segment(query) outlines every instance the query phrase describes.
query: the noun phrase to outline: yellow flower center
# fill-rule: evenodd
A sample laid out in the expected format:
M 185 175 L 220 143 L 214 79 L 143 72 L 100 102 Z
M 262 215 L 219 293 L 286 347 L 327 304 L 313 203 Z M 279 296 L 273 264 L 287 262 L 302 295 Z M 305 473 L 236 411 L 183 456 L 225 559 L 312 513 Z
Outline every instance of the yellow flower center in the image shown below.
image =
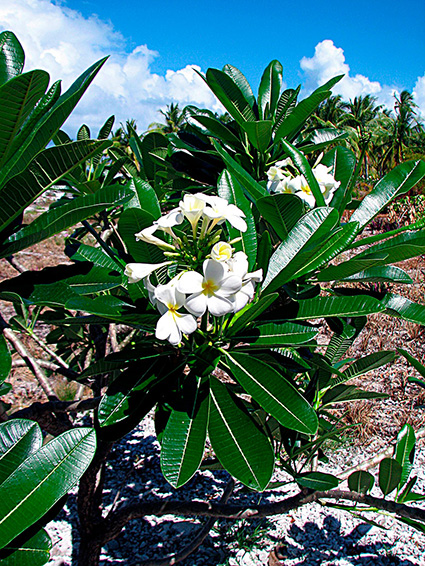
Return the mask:
M 205 280 L 202 284 L 203 289 L 203 293 L 206 295 L 211 295 L 220 288 L 219 287 L 219 286 L 214 283 L 214 281 L 210 280 Z

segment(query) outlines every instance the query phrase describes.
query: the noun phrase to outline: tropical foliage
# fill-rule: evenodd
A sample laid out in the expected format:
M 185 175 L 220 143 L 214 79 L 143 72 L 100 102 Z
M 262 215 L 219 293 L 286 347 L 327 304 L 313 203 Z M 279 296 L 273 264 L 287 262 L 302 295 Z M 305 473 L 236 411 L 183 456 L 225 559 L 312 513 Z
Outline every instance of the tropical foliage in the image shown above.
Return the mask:
M 397 166 L 382 176 L 367 196 L 356 202 L 353 195 L 373 134 L 368 128 L 380 113 L 371 97 L 355 101 L 345 108 L 330 92 L 341 77 L 333 79 L 302 100 L 298 100 L 299 88 L 282 90 L 282 65 L 273 60 L 263 73 L 257 97 L 241 72 L 231 65 L 206 71 L 205 81 L 229 113 L 226 119 L 192 106 L 185 108 L 182 128 L 176 107 L 169 107 L 169 128 L 137 135 L 136 124 L 129 122 L 110 139 L 114 117 L 109 118 L 93 141 L 88 125 L 82 125 L 74 142 L 59 128 L 104 62 L 93 65 L 63 96 L 42 70 L 22 74 L 23 52 L 14 34 L 1 35 L 3 80 L 2 137 L 0 200 L 4 211 L 0 255 L 4 259 L 69 227 L 75 228 L 64 247 L 70 263 L 23 274 L 0 283 L 0 298 L 12 303 L 17 315 L 4 325 L 0 343 L 1 393 L 7 393 L 12 347 L 18 351 L 13 329 L 31 333 L 38 319 L 50 325 L 49 350 L 60 372 L 92 391 L 89 398 L 78 403 L 79 410 L 94 409 L 94 429 L 64 424 L 66 430 L 42 447 L 39 426 L 14 414 L 0 428 L 0 492 L 1 545 L 10 557 L 27 547 L 40 548 L 41 564 L 47 561 L 49 545 L 45 531 L 31 531 L 80 479 L 81 565 L 97 565 L 102 544 L 118 535 L 124 524 L 144 509 L 121 503 L 104 518 L 100 479 L 112 443 L 132 430 L 154 409 L 155 428 L 161 447 L 161 470 L 172 487 L 179 488 L 212 462 L 205 460 L 207 442 L 217 466 L 254 491 L 270 489 L 274 468 L 280 465 L 299 488 L 297 506 L 318 499 L 347 499 L 383 511 L 391 511 L 416 528 L 424 530 L 425 518 L 396 505 L 424 499 L 410 476 L 416 435 L 408 424 L 400 432 L 393 455 L 381 461 L 378 484 L 384 498 L 367 498 L 374 479 L 367 471 L 354 472 L 348 479 L 349 492 L 337 489 L 342 479 L 316 467 L 326 442 L 339 439 L 343 428 L 331 411 L 338 404 L 384 396 L 357 388 L 350 380 L 389 363 L 407 352 L 379 351 L 353 361 L 345 355 L 365 326 L 369 315 L 377 313 L 425 325 L 425 306 L 386 290 L 385 284 L 411 285 L 410 275 L 394 264 L 425 253 L 423 220 L 390 232 L 364 237 L 365 228 L 395 199 L 409 192 L 425 175 L 425 163 L 419 159 L 406 161 L 408 138 L 401 125 L 412 128 L 414 110 L 406 95 L 400 96 L 397 116 L 399 143 L 385 162 Z M 29 225 L 22 225 L 22 213 L 42 191 L 60 184 L 65 194 Z M 43 412 L 76 411 L 75 403 L 62 405 L 53 397 L 42 408 Z M 317 335 L 324 320 L 332 336 L 324 351 L 318 347 Z M 357 134 L 359 156 L 350 149 L 350 135 L 344 124 Z M 385 498 L 393 492 L 395 504 L 389 508 Z M 406 358 L 421 372 L 420 363 Z M 55 147 L 44 149 L 52 138 Z M 379 284 L 379 291 L 364 284 Z

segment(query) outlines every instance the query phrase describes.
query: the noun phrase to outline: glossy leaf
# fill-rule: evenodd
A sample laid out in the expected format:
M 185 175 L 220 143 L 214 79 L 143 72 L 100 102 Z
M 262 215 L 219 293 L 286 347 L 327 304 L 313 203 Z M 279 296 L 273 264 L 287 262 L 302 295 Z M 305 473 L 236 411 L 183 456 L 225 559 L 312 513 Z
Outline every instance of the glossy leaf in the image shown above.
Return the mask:
M 118 261 L 114 261 L 102 248 L 92 246 L 76 241 L 74 246 L 74 242 L 70 243 L 76 251 L 69 255 L 73 261 L 87 261 L 92 263 L 96 266 L 103 267 L 112 270 L 118 270 L 123 271 L 122 265 Z
M 251 396 L 259 403 L 261 407 L 269 413 L 281 424 L 287 428 L 308 434 L 315 434 L 318 424 L 316 413 L 310 405 L 291 383 L 272 367 L 249 354 L 224 351 L 226 355 L 226 361 L 234 377 Z
M 210 417 L 208 431 L 213 450 L 224 468 L 233 476 L 247 486 L 257 491 L 261 491 L 266 488 L 272 476 L 274 467 L 274 452 L 268 437 L 257 425 L 243 407 L 228 390 L 225 385 L 219 382 L 215 377 L 210 380 Z
M 166 260 L 162 252 L 157 246 L 141 241 L 136 240 L 135 234 L 152 225 L 155 219 L 148 211 L 137 208 L 132 208 L 124 211 L 120 216 L 118 227 L 120 234 L 123 239 L 130 254 L 135 262 L 148 263 L 160 263 Z M 157 235 L 160 237 L 160 231 Z
M 328 235 L 338 220 L 338 215 L 336 211 L 327 207 L 323 207 L 310 211 L 302 217 L 288 235 L 282 242 L 270 259 L 268 271 L 262 286 L 263 291 L 271 292 L 277 289 L 291 279 L 292 275 L 301 268 L 303 262 L 300 258 L 300 253 L 313 243 Z
M 63 205 L 59 206 L 47 211 L 39 216 L 29 225 L 23 228 L 11 236 L 0 249 L 0 257 L 5 257 L 50 237 L 92 216 L 97 213 L 119 205 L 131 198 L 131 193 L 124 187 L 117 185 L 116 186 L 106 187 L 93 194 L 83 195 Z
M 319 151 L 330 145 L 341 141 L 347 138 L 348 134 L 335 128 L 322 128 L 314 130 L 304 138 L 302 143 L 297 147 L 305 154 L 315 151 Z
M 204 452 L 209 416 L 209 406 L 210 400 L 208 393 L 200 400 L 195 397 L 192 409 L 188 411 L 180 410 L 172 410 L 162 437 L 161 456 L 161 470 L 167 481 L 175 488 L 180 487 L 189 481 L 199 468 Z M 202 391 L 198 392 L 202 395 Z
M 7 479 L 24 460 L 39 449 L 42 445 L 43 439 L 40 427 L 37 423 L 24 419 L 12 419 L 0 425 L 0 484 Z
M 93 429 L 85 428 L 77 428 L 66 432 L 53 439 L 27 458 L 15 472 L 10 475 L 7 480 L 0 485 L 0 548 L 2 548 L 41 517 L 62 497 L 76 484 L 89 465 L 94 455 L 96 447 L 96 437 Z
M 284 120 L 293 110 L 296 106 L 297 100 L 298 95 L 301 88 L 301 84 L 295 89 L 288 89 L 284 90 L 280 96 L 279 100 L 277 104 L 274 125 L 274 132 L 278 129 Z
M 404 486 L 408 479 L 413 466 L 413 462 L 415 450 L 416 438 L 414 430 L 410 424 L 405 424 L 398 434 L 394 458 L 401 466 L 402 470 L 399 485 L 399 489 Z
M 372 297 L 359 295 L 360 296 L 346 297 L 338 296 L 324 297 L 320 296 L 313 299 L 307 299 L 299 302 L 296 312 L 287 318 L 299 320 L 341 316 L 348 317 L 355 317 L 382 312 L 385 308 L 380 301 Z
M 0 566 L 42 566 L 48 562 L 50 557 L 50 552 L 52 545 L 51 539 L 46 531 L 42 529 L 27 541 L 19 546 L 15 546 L 15 541 L 12 541 L 10 545 L 7 545 L 3 550 L 8 553 L 6 558 L 0 559 Z
M 317 280 L 321 282 L 338 281 L 347 279 L 351 276 L 368 270 L 374 267 L 386 263 L 387 259 L 387 255 L 384 253 L 379 257 L 368 259 L 358 259 L 355 257 L 345 262 L 340 263 L 336 265 L 332 265 L 322 270 L 317 276 Z
M 278 297 L 278 293 L 274 293 L 269 295 L 263 296 L 256 302 L 250 303 L 243 309 L 236 314 L 231 321 L 227 334 L 232 335 L 245 328 L 250 323 L 260 316 Z
M 258 93 L 258 107 L 260 115 L 260 118 L 265 119 L 274 116 L 279 97 L 282 84 L 282 73 L 283 69 L 281 63 L 277 60 L 273 60 L 268 65 L 264 71 L 260 83 Z
M 223 149 L 220 146 L 215 140 L 211 140 L 215 149 L 223 160 L 227 168 L 236 178 L 244 189 L 246 196 L 255 204 L 258 199 L 269 194 L 267 190 L 250 176 L 245 169 L 241 166 Z
M 356 255 L 356 258 L 378 258 L 386 254 L 386 263 L 394 263 L 425 254 L 425 230 L 398 234 L 394 237 L 370 247 Z
M 374 484 L 374 476 L 368 472 L 363 470 L 358 471 L 354 472 L 348 477 L 348 486 L 350 490 L 355 492 L 364 494 L 369 492 L 372 488 Z
M 241 126 L 248 136 L 248 138 L 251 143 L 260 153 L 265 153 L 271 141 L 273 121 L 269 120 L 261 120 L 263 121 L 244 122 Z
M 129 188 L 133 193 L 133 197 L 126 204 L 125 208 L 136 208 L 143 209 L 150 213 L 154 219 L 158 219 L 161 215 L 161 210 L 157 196 L 154 190 L 150 184 L 142 179 L 138 178 L 132 178 L 129 184 Z
M 372 391 L 367 391 L 359 389 L 353 385 L 346 385 L 340 384 L 333 387 L 326 392 L 322 399 L 322 406 L 332 405 L 338 403 L 342 403 L 356 400 L 377 399 L 383 399 L 388 398 L 388 394 Z
M 65 145 L 50 148 L 40 153 L 23 173 L 10 180 L 2 189 L 0 193 L 0 230 L 4 229 L 15 218 L 44 191 L 56 184 L 60 179 L 80 163 L 102 151 L 112 143 L 108 141 L 80 141 Z
M 342 372 L 342 376 L 338 376 L 332 381 L 336 385 L 347 381 L 392 362 L 396 356 L 395 352 L 391 351 L 380 351 L 365 356 L 352 363 L 347 369 Z
M 409 161 L 401 164 L 395 168 L 386 175 L 376 184 L 371 193 L 366 196 L 362 201 L 351 217 L 351 221 L 358 221 L 361 230 L 367 224 L 388 204 L 396 197 L 407 192 L 417 184 L 425 175 L 425 162 L 421 161 Z
M 303 214 L 304 210 L 304 205 L 300 198 L 295 195 L 289 194 L 273 194 L 258 199 L 257 204 L 258 210 L 264 218 L 272 227 L 281 240 L 285 238 L 296 224 Z
M 385 308 L 387 314 L 418 324 L 425 325 L 425 306 L 421 304 L 415 303 L 404 297 L 391 293 L 387 293 L 381 301 L 381 303 Z
M 250 86 L 246 78 L 240 70 L 230 64 L 226 64 L 223 68 L 223 72 L 224 72 L 231 77 L 242 93 L 244 97 L 252 108 L 255 106 L 256 102 L 254 95 Z
M 344 147 L 338 146 L 325 154 L 321 161 L 321 163 L 331 168 L 331 173 L 337 181 L 341 183 L 337 190 L 335 192 L 331 202 L 331 206 L 338 209 L 342 212 L 345 204 L 350 197 L 349 191 L 356 167 L 356 155 L 349 149 Z
M 260 324 L 250 329 L 240 333 L 231 339 L 249 344 L 249 348 L 263 348 L 265 347 L 276 348 L 306 343 L 314 339 L 319 332 L 313 328 L 294 323 L 287 323 L 281 324 L 269 323 L 267 324 Z
M 217 69 L 208 68 L 206 75 L 206 81 L 208 85 L 232 117 L 240 124 L 246 121 L 253 121 L 256 119 L 250 104 L 239 87 L 231 77 L 224 72 Z
M 351 281 L 374 282 L 383 282 L 408 284 L 412 284 L 413 281 L 409 275 L 403 270 L 395 266 L 375 266 L 340 280 L 341 281 Z
M 405 350 L 401 348 L 397 348 L 397 351 L 406 358 L 406 359 L 418 372 L 421 376 L 425 378 L 425 366 L 422 364 L 412 356 Z
M 39 70 L 29 72 L 19 75 L 4 84 L 0 88 L 0 167 L 4 164 L 8 157 L 11 146 L 14 139 L 19 130 L 37 103 L 44 94 L 48 86 L 49 80 L 49 76 L 47 72 Z
M 13 177 L 23 172 L 34 158 L 46 145 L 54 136 L 65 121 L 88 87 L 102 66 L 108 58 L 104 58 L 99 61 L 86 70 L 71 86 L 67 91 L 58 98 L 52 108 L 40 117 L 38 122 L 34 124 L 32 130 L 26 134 L 25 138 L 21 138 L 21 142 L 14 154 L 7 162 L 7 166 L 3 167 L 0 173 L 0 186 L 4 184 Z
M 25 57 L 23 49 L 19 41 L 13 32 L 9 31 L 4 31 L 0 33 L 0 85 L 1 85 L 10 80 L 21 73 L 23 69 Z
M 11 370 L 12 360 L 10 352 L 8 348 L 6 340 L 3 334 L 0 334 L 0 383 L 4 381 L 8 376 Z
M 384 496 L 389 494 L 396 488 L 400 481 L 402 474 L 402 467 L 398 461 L 392 458 L 386 458 L 381 461 L 379 469 L 379 486 L 384 495 Z
M 247 256 L 248 260 L 249 270 L 252 270 L 255 265 L 257 256 L 257 233 L 255 223 L 251 209 L 250 203 L 244 195 L 243 190 L 236 177 L 225 169 L 219 179 L 217 187 L 219 196 L 225 199 L 231 204 L 235 204 L 245 215 L 245 220 L 247 224 L 247 231 L 241 232 L 234 228 L 229 226 L 230 239 L 241 238 L 241 241 L 235 244 L 235 249 L 243 251 Z
M 325 491 L 336 488 L 338 486 L 339 482 L 338 478 L 330 474 L 322 472 L 307 472 L 307 473 L 297 476 L 296 479 L 297 484 L 305 488 L 312 489 L 316 491 Z

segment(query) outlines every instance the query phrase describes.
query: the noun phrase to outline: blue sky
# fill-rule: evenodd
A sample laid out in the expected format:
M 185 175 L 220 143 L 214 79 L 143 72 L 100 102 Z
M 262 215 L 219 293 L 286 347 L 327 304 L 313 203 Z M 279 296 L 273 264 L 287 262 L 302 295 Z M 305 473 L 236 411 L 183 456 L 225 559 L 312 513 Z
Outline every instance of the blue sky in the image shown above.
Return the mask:
M 333 89 L 347 99 L 370 93 L 391 108 L 394 102 L 393 93 L 406 89 L 413 92 L 421 113 L 425 118 L 425 0 L 407 0 L 403 2 L 372 0 L 314 2 L 310 0 L 296 2 L 221 0 L 215 2 L 158 0 L 154 2 L 130 0 L 0 0 L 0 30 L 9 29 L 15 32 L 23 45 L 27 56 L 26 70 L 39 67 L 47 70 L 53 79 L 62 78 L 65 88 L 87 67 L 102 56 L 110 54 L 110 58 L 78 106 L 67 125 L 71 135 L 82 122 L 97 128 L 111 114 L 116 114 L 118 122 L 135 117 L 141 130 L 160 118 L 158 110 L 173 101 L 182 106 L 190 103 L 215 110 L 221 109 L 215 98 L 194 71 L 193 67 L 205 72 L 208 67 L 221 67 L 228 62 L 241 69 L 256 90 L 264 67 L 275 57 L 283 64 L 285 85 L 291 87 L 302 83 L 304 95 L 336 74 L 345 73 L 346 78 Z

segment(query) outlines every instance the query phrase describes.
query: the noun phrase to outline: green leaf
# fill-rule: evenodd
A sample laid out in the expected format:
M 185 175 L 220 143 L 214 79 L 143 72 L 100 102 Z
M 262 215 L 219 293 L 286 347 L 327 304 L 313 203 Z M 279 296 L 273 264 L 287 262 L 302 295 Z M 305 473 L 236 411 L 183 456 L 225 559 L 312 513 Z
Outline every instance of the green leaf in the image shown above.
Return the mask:
M 276 323 L 268 323 L 266 324 L 261 324 L 232 337 L 233 340 L 250 344 L 248 348 L 263 348 L 265 347 L 276 348 L 306 343 L 314 339 L 319 332 L 313 328 L 294 323 L 274 324 Z
M 287 318 L 299 320 L 342 316 L 347 317 L 360 316 L 382 312 L 385 308 L 380 301 L 372 297 L 359 295 L 350 297 L 335 296 L 329 297 L 317 297 L 313 299 L 306 299 L 298 303 L 297 312 Z
M 106 139 L 108 138 L 112 130 L 114 122 L 115 122 L 115 116 L 111 115 L 105 122 L 99 131 L 97 138 L 97 139 L 101 140 Z
M 67 300 L 64 306 L 68 309 L 82 311 L 87 313 L 113 319 L 122 316 L 123 310 L 130 306 L 129 304 L 114 296 L 110 295 L 99 296 L 92 299 L 92 298 L 85 296 L 75 296 L 75 295 Z
M 387 314 L 418 324 L 425 325 L 425 305 L 415 303 L 401 296 L 391 293 L 387 293 L 381 301 L 381 303 L 385 308 Z
M 316 129 L 305 137 L 302 142 L 298 147 L 304 154 L 310 153 L 314 151 L 319 151 L 334 143 L 339 142 L 347 138 L 348 134 L 334 128 L 323 128 L 319 129 Z
M 247 256 L 250 271 L 255 266 L 257 255 L 257 233 L 255 223 L 251 209 L 251 205 L 244 195 L 243 189 L 234 175 L 225 169 L 219 179 L 217 187 L 219 196 L 225 199 L 231 204 L 233 204 L 240 208 L 245 215 L 245 220 L 247 224 L 247 231 L 241 232 L 234 228 L 229 226 L 230 239 L 241 238 L 241 241 L 235 244 L 235 249 L 243 251 Z
M 266 435 L 256 424 L 243 407 L 229 391 L 225 385 L 219 382 L 216 378 L 212 377 L 210 381 L 210 417 L 208 431 L 213 450 L 224 468 L 237 479 L 250 488 L 259 491 L 265 490 L 272 476 L 274 467 L 274 452 L 269 439 Z
M 282 122 L 276 131 L 274 142 L 276 144 L 280 140 L 284 141 L 283 138 L 287 140 L 292 141 L 296 136 L 299 130 L 305 123 L 307 119 L 314 111 L 320 103 L 331 95 L 331 91 L 315 91 L 310 96 L 299 102 L 289 115 Z
M 63 205 L 54 208 L 42 214 L 29 225 L 12 235 L 0 249 L 0 257 L 5 257 L 50 237 L 55 234 L 88 218 L 99 212 L 109 208 L 117 206 L 130 198 L 131 194 L 128 189 L 120 185 L 102 188 L 95 193 L 81 196 Z
M 386 458 L 381 461 L 379 469 L 379 486 L 384 495 L 385 496 L 392 492 L 398 485 L 401 479 L 402 473 L 402 467 L 398 461 L 392 458 Z
M 25 121 L 47 89 L 49 81 L 49 76 L 47 72 L 39 70 L 29 72 L 19 75 L 5 83 L 0 88 L 0 167 L 4 164 L 8 157 L 11 146 L 15 137 Z
M 325 491 L 336 488 L 338 486 L 339 482 L 338 478 L 330 474 L 321 472 L 307 472 L 307 473 L 296 476 L 295 481 L 296 479 L 297 484 L 305 488 L 312 489 L 316 491 Z
M 367 391 L 359 389 L 353 385 L 346 385 L 340 384 L 333 387 L 326 392 L 322 399 L 322 406 L 331 405 L 355 400 L 376 399 L 381 399 L 388 398 L 388 394 L 371 391 Z
M 386 282 L 393 283 L 412 284 L 413 281 L 409 275 L 403 270 L 395 266 L 375 266 L 345 278 L 339 280 L 342 281 L 351 281 L 374 282 Z
M 273 60 L 268 65 L 264 71 L 260 83 L 258 93 L 258 109 L 259 107 L 260 118 L 265 119 L 274 116 L 279 97 L 282 84 L 282 73 L 283 69 L 281 63 L 277 60 Z
M 358 471 L 354 472 L 348 477 L 348 486 L 350 490 L 355 492 L 364 494 L 369 492 L 372 488 L 374 484 L 374 479 L 373 475 L 368 472 L 363 470 Z
M 124 271 L 118 259 L 115 261 L 101 248 L 92 246 L 76 241 L 68 240 L 71 244 L 76 251 L 70 256 L 73 261 L 87 261 L 93 263 L 95 266 L 102 267 L 112 270 L 117 270 Z M 74 242 L 76 247 L 74 248 Z
M 292 112 L 295 107 L 297 102 L 297 98 L 301 88 L 300 84 L 296 89 L 288 89 L 284 90 L 280 96 L 279 100 L 277 104 L 276 111 L 274 126 L 275 131 L 279 128 L 285 118 Z
M 425 533 L 425 524 L 419 521 L 414 520 L 406 517 L 401 517 L 397 515 L 397 520 L 412 527 L 418 531 L 422 533 Z
M 200 400 L 196 394 L 192 406 L 188 411 L 182 410 L 172 410 L 163 435 L 161 450 L 161 470 L 167 481 L 175 488 L 179 488 L 190 480 L 198 469 L 202 460 L 204 451 L 209 417 L 209 408 L 210 398 L 207 390 L 198 394 L 204 397 Z
M 76 428 L 60 435 L 46 444 L 35 453 L 29 456 L 14 473 L 9 476 L 7 480 L 0 485 L 0 548 L 2 548 L 41 517 L 76 484 L 89 465 L 94 455 L 96 447 L 96 437 L 94 429 L 84 428 Z
M 405 350 L 401 348 L 397 348 L 397 351 L 406 358 L 406 359 L 418 372 L 421 376 L 425 378 L 425 366 L 423 365 L 410 354 Z
M 241 91 L 244 97 L 252 108 L 253 108 L 256 103 L 255 97 L 249 84 L 246 78 L 240 70 L 230 64 L 226 64 L 222 70 L 228 75 L 232 78 L 235 83 Z
M 281 424 L 289 429 L 312 435 L 317 431 L 318 423 L 316 413 L 310 405 L 291 383 L 272 367 L 260 360 L 248 354 L 224 351 L 226 355 L 226 360 L 232 374 L 244 389 L 268 412 Z
M 205 79 L 208 85 L 229 113 L 239 124 L 249 121 L 255 121 L 256 118 L 248 101 L 239 87 L 233 79 L 223 71 L 216 69 L 208 68 Z
M 13 32 L 9 31 L 4 31 L 0 33 L 0 86 L 14 77 L 22 73 L 25 57 L 23 49 L 19 41 Z
M 15 541 L 12 541 L 10 545 L 7 545 L 4 549 L 5 552 L 12 553 L 5 558 L 0 559 L 0 566 L 42 566 L 48 562 L 50 557 L 50 552 L 52 545 L 51 540 L 47 532 L 43 529 L 42 529 L 27 541 L 19 546 L 15 546 Z
M 356 167 L 356 155 L 349 149 L 344 147 L 338 146 L 325 154 L 321 161 L 322 164 L 332 168 L 331 173 L 337 181 L 341 183 L 337 190 L 335 192 L 330 205 L 335 208 L 336 208 L 342 213 L 345 207 L 346 202 L 350 199 L 350 192 L 351 182 L 353 178 Z
M 262 291 L 273 292 L 285 283 L 291 280 L 292 276 L 303 265 L 303 260 L 300 260 L 300 253 L 309 246 L 311 246 L 321 238 L 328 236 L 338 219 L 338 214 L 336 210 L 325 207 L 314 209 L 303 216 L 276 250 L 270 259 L 268 271 L 262 286 Z
M 350 220 L 359 222 L 360 229 L 362 229 L 386 206 L 396 197 L 406 193 L 418 183 L 425 175 L 425 161 L 410 161 L 402 163 L 387 174 L 377 183 L 371 193 L 366 196 L 352 215 Z
M 144 263 L 160 263 L 166 260 L 162 252 L 157 246 L 141 241 L 137 241 L 135 235 L 145 228 L 152 225 L 155 219 L 148 211 L 137 208 L 131 208 L 124 211 L 120 216 L 118 227 L 120 234 L 124 241 L 128 251 L 134 261 Z
M 0 334 L 0 383 L 4 381 L 8 376 L 10 372 L 12 364 L 12 360 L 10 352 L 8 348 L 6 340 L 3 334 Z
M 236 178 L 244 189 L 246 196 L 255 204 L 258 199 L 269 194 L 266 189 L 251 177 L 247 171 L 241 166 L 223 149 L 220 146 L 216 140 L 212 140 L 215 149 L 223 160 L 227 168 Z
M 337 376 L 332 383 L 336 385 L 343 383 L 368 372 L 383 366 L 394 361 L 396 354 L 392 351 L 379 351 L 365 356 L 356 361 L 345 370 L 342 372 L 342 376 Z
M 278 293 L 274 293 L 262 297 L 256 302 L 248 304 L 245 308 L 240 311 L 232 318 L 227 334 L 232 335 L 243 329 L 251 322 L 257 318 L 279 297 Z
M 28 133 L 7 163 L 7 167 L 3 167 L 0 173 L 0 186 L 4 185 L 8 180 L 24 171 L 33 159 L 46 145 L 55 135 L 67 118 L 105 62 L 107 58 L 103 58 L 85 71 L 64 94 L 59 97 L 52 108 L 46 113 L 41 116 L 39 120 Z
M 248 136 L 248 138 L 252 145 L 261 153 L 265 153 L 269 145 L 271 140 L 273 123 L 271 120 L 262 120 L 260 121 L 248 122 L 244 122 L 241 126 Z
M 414 232 L 402 233 L 381 243 L 369 247 L 362 252 L 356 255 L 356 258 L 369 259 L 382 257 L 383 254 L 386 254 L 386 263 L 396 263 L 412 257 L 416 257 L 425 254 L 425 230 L 420 230 Z
M 394 458 L 401 466 L 402 470 L 399 485 L 399 489 L 405 485 L 408 479 L 413 466 L 413 462 L 415 450 L 416 438 L 414 430 L 410 424 L 405 424 L 398 434 Z
M 289 194 L 274 194 L 257 199 L 257 208 L 263 217 L 272 227 L 281 240 L 285 238 L 296 224 L 303 214 L 304 210 L 304 205 L 300 198 L 295 195 Z
M 14 177 L 0 190 L 0 231 L 8 225 L 30 204 L 44 191 L 54 185 L 78 164 L 95 155 L 111 145 L 109 141 L 80 141 L 69 144 L 50 148 L 40 153 L 23 173 Z
M 332 265 L 322 270 L 317 276 L 317 281 L 323 282 L 344 280 L 358 273 L 361 273 L 373 267 L 381 265 L 387 261 L 387 256 L 384 252 L 382 256 L 370 259 L 358 259 L 355 257 L 345 262 L 343 262 L 337 265 Z
M 7 479 L 24 460 L 39 449 L 42 445 L 43 439 L 40 427 L 36 422 L 23 419 L 12 419 L 0 425 L 0 484 Z
M 158 219 L 161 215 L 161 210 L 157 196 L 154 190 L 150 184 L 142 179 L 133 177 L 129 184 L 129 188 L 133 193 L 133 198 L 127 202 L 125 208 L 137 208 L 145 210 L 151 214 L 153 218 Z
M 237 136 L 224 124 L 218 119 L 214 115 L 211 111 L 200 109 L 193 106 L 187 106 L 185 109 L 185 113 L 187 113 L 190 118 L 191 123 L 194 121 L 199 122 L 194 125 L 209 137 L 214 137 L 223 142 L 228 143 L 233 147 L 242 149 L 241 142 Z M 197 125 L 199 124 L 203 127 Z

